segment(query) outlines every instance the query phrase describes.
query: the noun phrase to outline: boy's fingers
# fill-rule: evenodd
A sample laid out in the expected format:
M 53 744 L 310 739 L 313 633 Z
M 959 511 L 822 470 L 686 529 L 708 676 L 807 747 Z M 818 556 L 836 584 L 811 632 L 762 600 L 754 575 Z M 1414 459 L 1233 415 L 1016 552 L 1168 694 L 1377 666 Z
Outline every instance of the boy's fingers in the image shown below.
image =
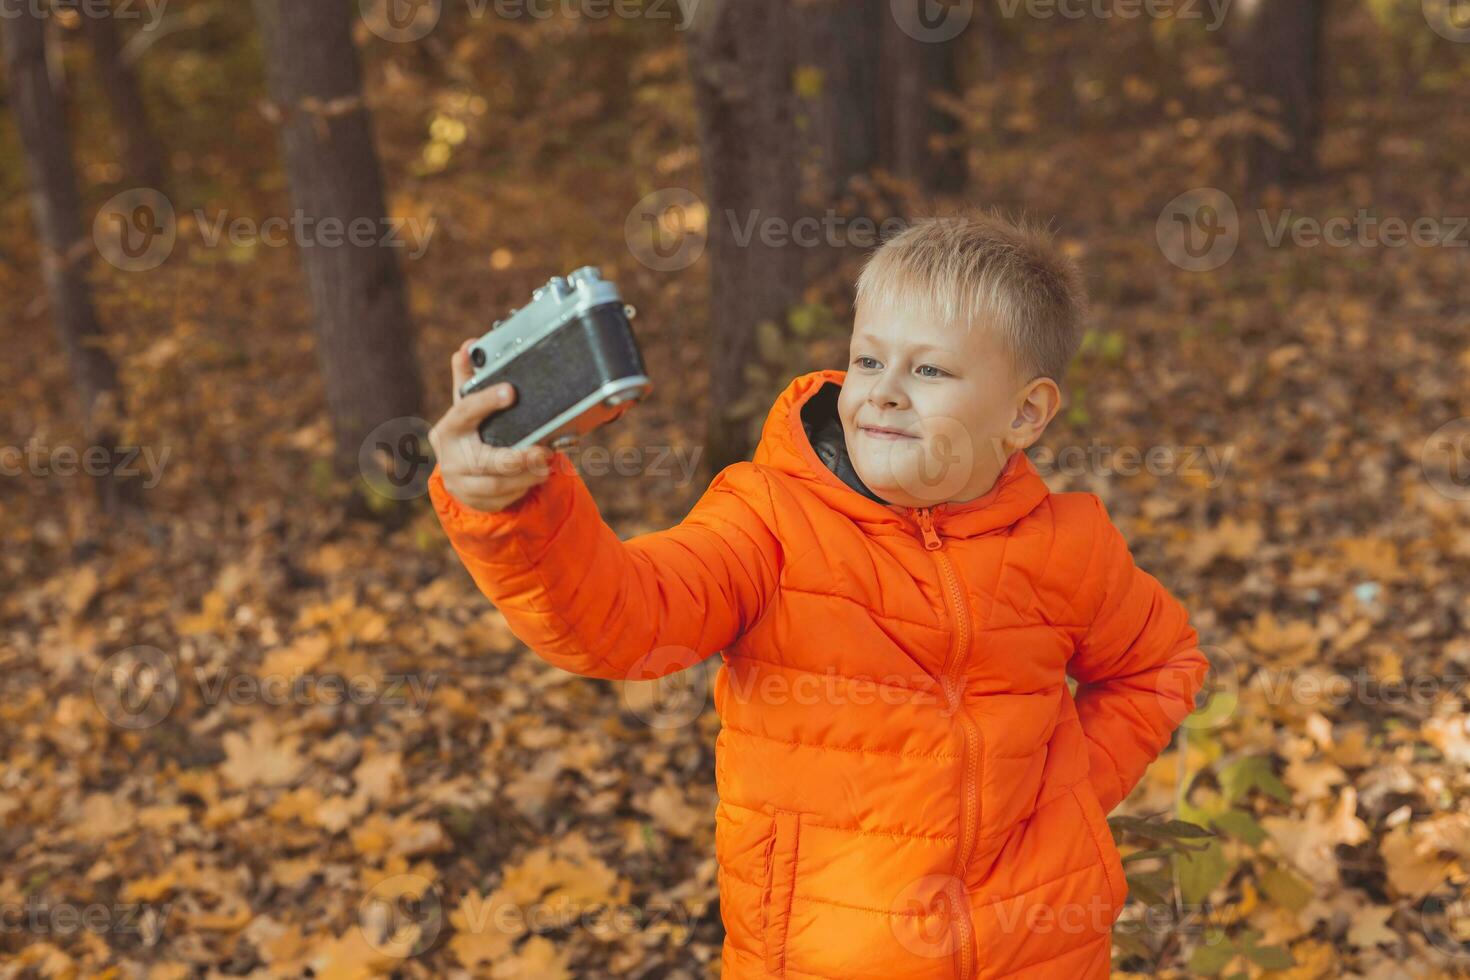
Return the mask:
M 542 482 L 543 478 L 528 474 L 524 474 L 514 477 L 469 476 L 456 480 L 456 491 L 465 497 L 480 501 L 494 501 L 503 506 L 505 502 L 515 500 Z
M 453 461 L 458 464 L 454 469 L 468 477 L 517 478 L 527 475 L 540 477 L 549 473 L 550 451 L 542 447 L 532 447 L 524 449 L 488 446 L 475 437 L 464 437 L 450 452 L 458 451 L 464 455 Z
M 456 385 L 456 401 L 446 413 L 440 423 L 444 428 L 444 434 L 453 437 L 477 431 L 480 423 L 491 414 L 509 407 L 515 399 L 514 389 L 507 383 L 502 383 L 472 393 L 462 398 L 458 397 L 458 385 Z
M 473 374 L 472 367 L 469 355 L 469 347 L 473 342 L 473 338 L 467 338 L 451 358 L 452 381 L 453 389 L 452 393 L 455 404 L 461 400 L 460 390 Z
M 550 452 L 540 447 L 532 447 L 524 449 L 515 449 L 500 447 L 495 449 L 490 461 L 491 471 L 515 479 L 528 478 L 536 481 L 548 474 L 547 460 Z

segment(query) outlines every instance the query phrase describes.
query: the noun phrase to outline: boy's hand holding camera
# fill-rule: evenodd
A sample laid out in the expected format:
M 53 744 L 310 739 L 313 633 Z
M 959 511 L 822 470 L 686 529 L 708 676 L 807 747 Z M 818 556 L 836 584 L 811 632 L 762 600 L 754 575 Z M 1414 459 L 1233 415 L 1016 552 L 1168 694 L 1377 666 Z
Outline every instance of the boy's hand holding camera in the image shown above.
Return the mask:
M 549 477 L 553 450 L 539 445 L 520 449 L 490 446 L 481 440 L 478 427 L 485 418 L 512 405 L 516 396 L 513 386 L 507 383 L 494 385 L 463 397 L 459 391 L 473 373 L 469 348 L 475 337 L 464 342 L 451 358 L 454 403 L 427 435 L 437 458 L 445 488 L 462 504 L 477 511 L 496 512 L 508 508 Z

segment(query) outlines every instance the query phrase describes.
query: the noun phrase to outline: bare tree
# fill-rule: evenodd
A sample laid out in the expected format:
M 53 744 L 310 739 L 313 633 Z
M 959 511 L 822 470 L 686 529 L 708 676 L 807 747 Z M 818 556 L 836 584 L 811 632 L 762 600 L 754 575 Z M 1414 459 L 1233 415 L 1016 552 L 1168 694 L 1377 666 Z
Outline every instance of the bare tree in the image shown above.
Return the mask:
M 1251 186 L 1287 185 L 1315 178 L 1318 169 L 1316 147 L 1320 134 L 1322 98 L 1322 55 L 1326 0 L 1253 0 L 1236 4 L 1230 40 L 1235 69 L 1255 112 L 1266 121 L 1272 132 L 1252 135 L 1247 143 L 1246 174 Z
M 404 284 L 395 249 L 384 243 L 385 208 L 383 182 L 369 114 L 362 97 L 360 67 L 351 36 L 351 12 L 357 5 L 328 0 L 253 0 L 263 39 L 269 87 L 279 119 L 280 138 L 293 204 L 302 218 L 302 228 L 318 229 L 320 239 L 300 251 L 313 305 L 316 346 L 335 434 L 335 461 L 340 474 L 354 473 L 361 444 L 374 428 L 388 420 L 418 414 L 423 389 L 414 354 Z M 343 230 L 372 225 L 371 242 Z
M 799 49 L 800 106 L 808 121 L 809 143 L 817 149 L 820 182 L 818 194 L 825 200 L 840 195 L 853 177 L 868 172 L 878 159 L 878 67 L 883 20 L 887 17 L 888 0 L 806 0 L 797 6 Z
M 880 95 L 878 101 L 879 164 L 887 171 L 928 191 L 954 191 L 963 186 L 966 174 L 963 154 L 942 139 L 957 131 L 956 117 L 938 107 L 935 97 L 939 93 L 958 94 L 957 52 L 968 23 L 929 20 L 931 10 L 941 9 L 930 0 L 881 0 L 881 36 L 878 81 Z M 965 6 L 945 11 L 944 17 L 958 17 L 973 8 Z M 975 5 L 985 11 L 984 3 Z
M 134 185 L 162 189 L 165 173 L 162 145 L 156 137 L 142 98 L 136 74 L 124 56 L 113 8 L 108 0 L 99 9 L 92 0 L 82 11 L 80 19 L 91 49 L 93 65 L 111 110 L 121 159 L 128 181 Z
M 84 270 L 94 253 L 93 243 L 84 233 L 64 101 L 52 84 L 47 65 L 47 10 L 35 4 L 17 4 L 3 22 L 4 53 L 10 104 L 23 149 L 29 179 L 31 208 L 41 248 L 42 273 L 52 316 L 68 365 L 81 413 L 83 431 L 91 446 L 105 448 L 115 464 L 124 458 L 115 438 L 124 409 L 115 366 L 101 344 L 102 332 Z M 119 465 L 109 465 L 96 483 L 101 509 L 112 514 L 139 502 L 139 482 L 118 477 Z
M 711 324 L 707 338 L 707 360 L 710 370 L 707 465 L 716 471 L 749 455 L 751 448 L 747 427 L 731 418 L 729 410 L 746 394 L 745 367 L 751 360 L 756 326 L 763 320 L 784 324 L 788 309 L 798 300 L 802 281 L 799 251 L 789 238 L 765 234 L 761 225 L 771 220 L 788 229 L 797 207 L 797 134 L 794 127 L 795 99 L 792 84 L 796 42 L 790 0 L 701 0 L 689 4 L 688 57 L 696 99 L 709 209 L 708 249 L 711 261 Z

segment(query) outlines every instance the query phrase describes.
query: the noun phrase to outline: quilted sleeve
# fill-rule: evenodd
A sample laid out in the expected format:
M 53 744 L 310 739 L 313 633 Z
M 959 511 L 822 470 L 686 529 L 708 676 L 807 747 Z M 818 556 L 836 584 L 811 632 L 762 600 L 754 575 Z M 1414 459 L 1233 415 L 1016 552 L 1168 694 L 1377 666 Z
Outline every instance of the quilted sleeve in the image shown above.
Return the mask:
M 1105 813 L 1110 811 L 1130 793 L 1151 763 L 1168 744 L 1175 729 L 1194 709 L 1195 696 L 1210 669 L 1184 607 L 1152 576 L 1136 567 L 1124 538 L 1109 518 L 1100 500 L 1093 496 L 1096 512 L 1092 555 L 1083 582 L 1088 601 L 1080 605 L 1091 610 L 1090 622 L 1080 636 L 1067 671 L 1079 681 L 1076 704 L 1090 759 L 1090 779 Z
M 609 679 L 649 679 L 687 668 L 728 646 L 760 618 L 776 585 L 781 551 L 766 517 L 770 497 L 766 477 L 750 462 L 735 463 L 719 473 L 680 525 L 621 541 L 603 519 L 587 487 L 563 451 L 552 457 L 550 477 L 504 511 L 489 513 L 466 508 L 447 491 L 437 466 L 429 481 L 430 499 L 455 551 L 482 592 L 500 609 L 513 633 L 546 661 L 576 674 Z

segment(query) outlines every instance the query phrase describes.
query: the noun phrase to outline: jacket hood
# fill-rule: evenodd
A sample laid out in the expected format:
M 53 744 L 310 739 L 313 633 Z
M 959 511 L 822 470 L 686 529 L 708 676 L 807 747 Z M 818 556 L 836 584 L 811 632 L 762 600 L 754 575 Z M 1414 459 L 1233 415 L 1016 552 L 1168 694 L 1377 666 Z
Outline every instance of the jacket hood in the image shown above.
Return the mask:
M 800 480 L 826 504 L 859 524 L 913 533 L 920 509 L 889 503 L 864 486 L 850 466 L 836 413 L 836 397 L 845 381 L 846 371 L 830 369 L 797 376 L 777 398 L 764 424 L 753 462 Z M 1012 525 L 1036 508 L 1050 492 L 1024 451 L 1013 452 L 991 490 L 976 499 L 960 503 L 943 503 L 930 508 L 936 529 L 945 537 L 969 538 Z M 832 421 L 837 420 L 837 437 L 833 437 Z M 823 434 L 834 444 L 823 444 Z

